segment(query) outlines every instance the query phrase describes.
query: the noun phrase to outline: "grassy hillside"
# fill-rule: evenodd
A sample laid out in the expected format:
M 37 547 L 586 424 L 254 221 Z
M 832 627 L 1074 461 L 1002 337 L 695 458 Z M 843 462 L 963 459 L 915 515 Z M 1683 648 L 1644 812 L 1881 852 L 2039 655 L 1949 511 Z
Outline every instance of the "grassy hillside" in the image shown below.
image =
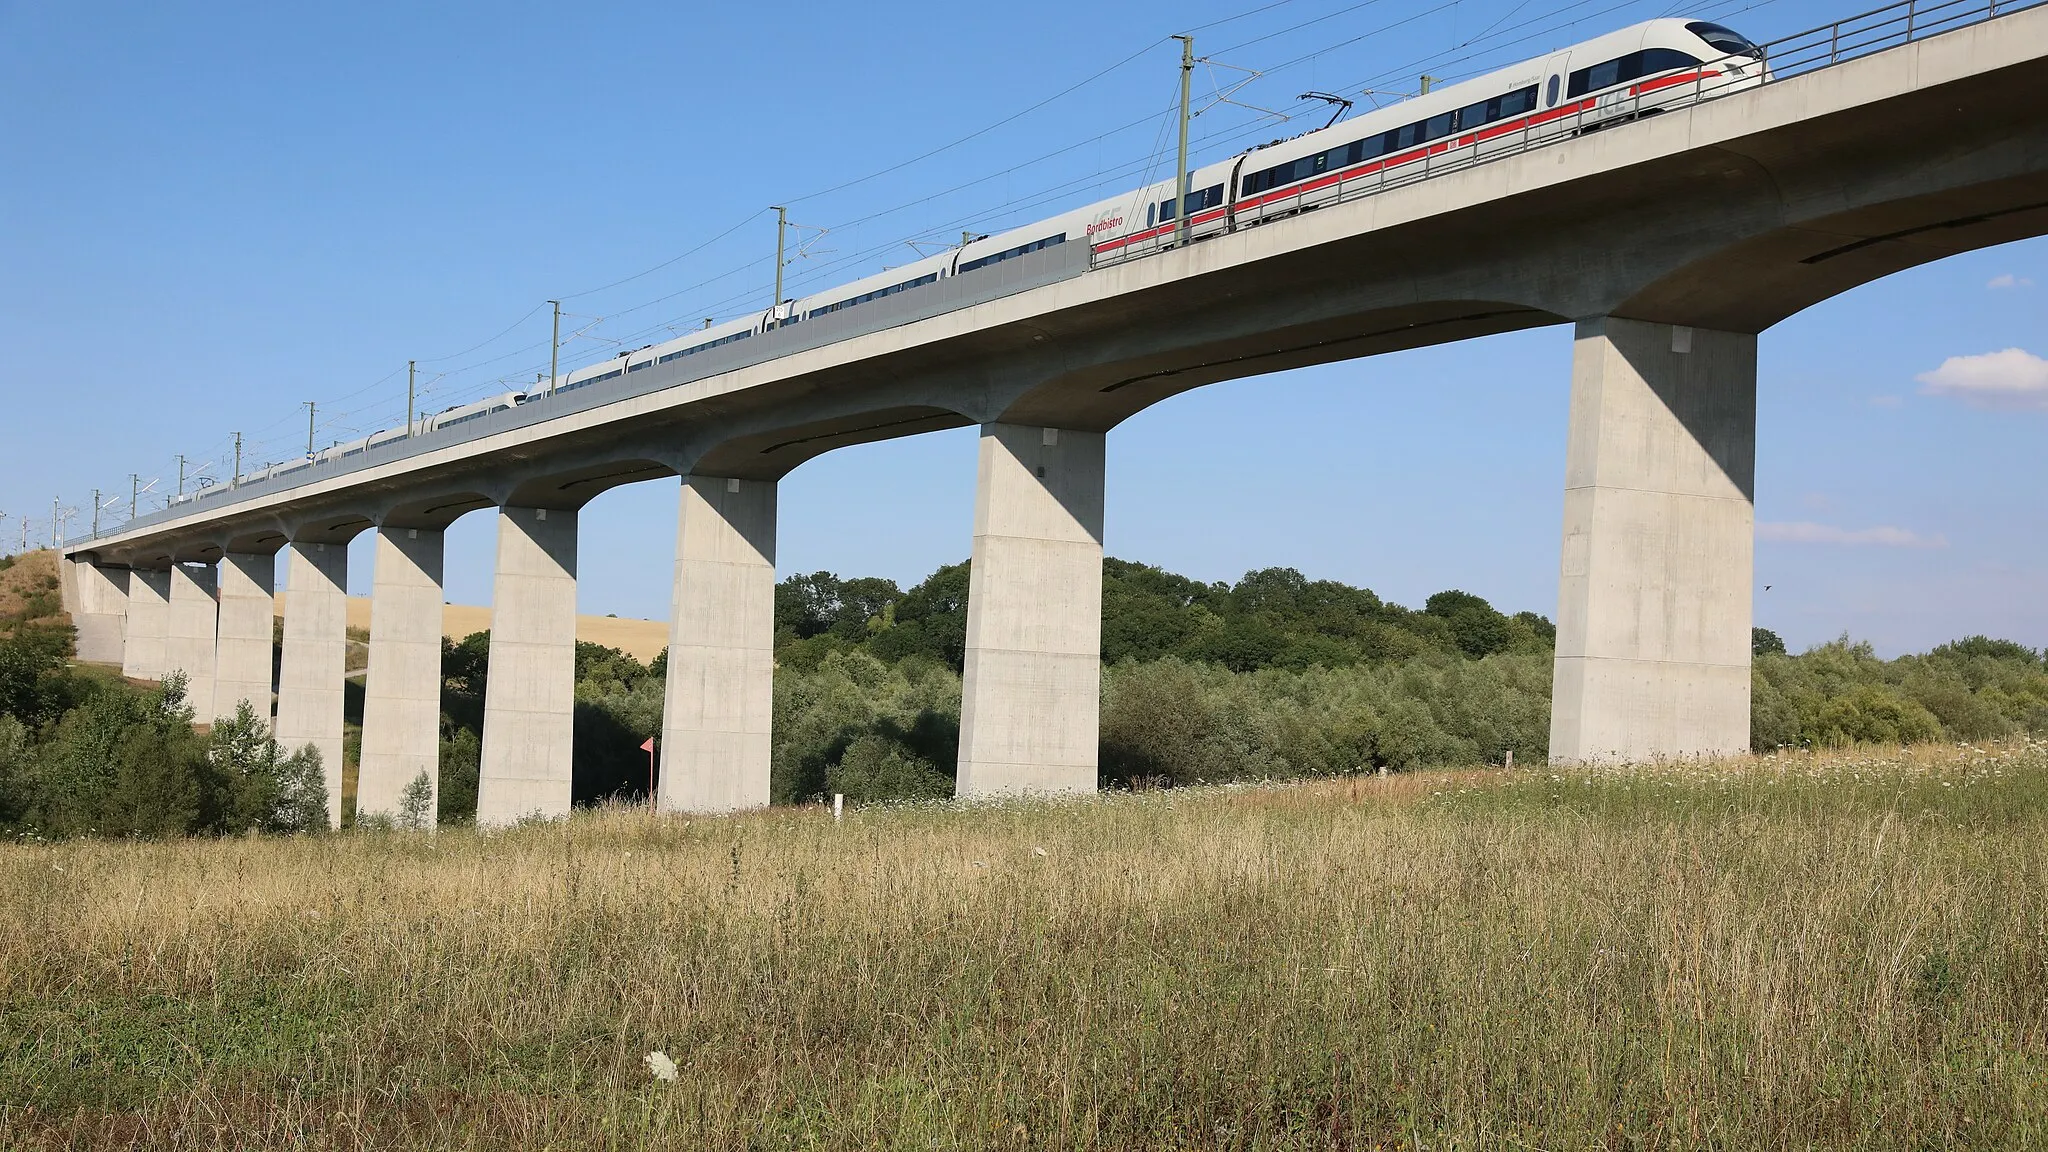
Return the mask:
M 0 1123 L 13 1147 L 383 1148 L 1293 1148 L 2040 1147 L 2048 1130 L 2048 744 L 2024 743 L 1877 756 L 1795 754 L 1680 770 L 1429 772 L 1288 786 L 1204 788 L 992 809 L 904 806 L 856 810 L 839 826 L 816 807 L 687 821 L 616 810 L 485 837 L 470 833 L 0 847 Z M 651 1052 L 674 1060 L 673 1081 L 650 1074 Z
M 0 632 L 21 624 L 46 624 L 69 623 L 62 606 L 56 554 L 48 549 L 0 557 Z

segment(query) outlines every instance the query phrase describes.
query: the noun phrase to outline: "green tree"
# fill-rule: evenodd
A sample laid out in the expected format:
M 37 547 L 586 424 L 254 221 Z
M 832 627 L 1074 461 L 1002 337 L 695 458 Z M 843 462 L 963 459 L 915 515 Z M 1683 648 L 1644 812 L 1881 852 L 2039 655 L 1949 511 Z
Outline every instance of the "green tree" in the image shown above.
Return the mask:
M 460 824 L 473 821 L 476 811 L 480 770 L 480 739 L 477 733 L 467 728 L 454 728 L 441 739 L 439 754 L 439 784 L 437 800 L 437 818 L 440 825 Z
M 841 794 L 857 802 L 897 799 L 950 799 L 954 789 L 954 776 L 941 770 L 897 741 L 875 731 L 854 738 L 827 773 L 827 791 Z
M 239 701 L 235 715 L 217 719 L 208 737 L 205 756 L 211 770 L 207 825 L 218 832 L 237 833 L 253 830 L 283 834 L 324 829 L 328 823 L 328 796 L 319 752 L 311 743 L 286 756 L 271 733 L 267 719 L 257 716 L 247 700 Z
M 1479 659 L 1508 649 L 1513 639 L 1513 632 L 1508 619 L 1481 597 L 1458 590 L 1448 590 L 1431 595 L 1425 603 L 1425 613 L 1445 621 L 1458 650 L 1470 659 Z
M 422 831 L 431 828 L 435 822 L 433 780 L 423 768 L 405 787 L 400 796 L 396 821 L 398 828 L 414 831 Z

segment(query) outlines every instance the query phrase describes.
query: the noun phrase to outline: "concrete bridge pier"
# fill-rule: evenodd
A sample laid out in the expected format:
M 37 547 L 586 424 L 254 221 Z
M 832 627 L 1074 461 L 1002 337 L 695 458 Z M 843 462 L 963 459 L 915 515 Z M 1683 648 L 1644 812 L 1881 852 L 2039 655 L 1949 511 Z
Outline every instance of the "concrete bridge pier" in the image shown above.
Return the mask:
M 1561 762 L 1615 762 L 1739 753 L 1749 746 L 1756 377 L 1756 336 L 1604 317 L 1579 321 L 1574 352 L 1550 756 Z
M 981 428 L 956 794 L 966 797 L 1027 793 L 1093 793 L 1097 783 L 1105 434 L 992 422 Z
M 130 574 L 129 592 L 124 639 L 123 676 L 134 679 L 157 680 L 164 674 L 169 621 L 170 572 L 166 570 L 133 569 Z
M 776 482 L 690 475 L 681 488 L 662 734 L 659 807 L 686 812 L 724 812 L 767 806 L 770 798 L 770 735 L 772 707 L 777 486 Z
M 170 568 L 165 658 L 166 671 L 181 671 L 186 677 L 186 702 L 192 707 L 196 723 L 209 725 L 215 717 L 214 710 L 218 605 L 216 598 L 217 573 L 214 564 L 173 563 Z
M 339 827 L 342 807 L 346 639 L 347 542 L 297 540 L 293 540 L 288 571 L 275 733 L 286 753 L 312 743 L 320 755 L 328 794 L 330 825 Z
M 500 509 L 492 621 L 481 754 L 477 821 L 481 826 L 508 825 L 530 815 L 553 817 L 567 815 L 571 806 L 577 541 L 577 511 L 508 505 Z
M 226 552 L 219 566 L 219 611 L 216 649 L 215 710 L 220 716 L 232 716 L 241 702 L 249 702 L 255 715 L 269 725 L 272 713 L 273 647 L 276 553 L 247 553 Z
M 123 664 L 129 573 L 127 569 L 102 567 L 87 557 L 78 557 L 67 561 L 68 572 L 64 587 L 67 610 L 71 613 L 76 631 L 76 650 L 79 661 L 106 664 Z
M 440 728 L 444 534 L 439 528 L 379 527 L 376 551 L 366 689 L 357 794 L 357 813 L 397 814 L 403 790 L 423 771 L 437 796 Z

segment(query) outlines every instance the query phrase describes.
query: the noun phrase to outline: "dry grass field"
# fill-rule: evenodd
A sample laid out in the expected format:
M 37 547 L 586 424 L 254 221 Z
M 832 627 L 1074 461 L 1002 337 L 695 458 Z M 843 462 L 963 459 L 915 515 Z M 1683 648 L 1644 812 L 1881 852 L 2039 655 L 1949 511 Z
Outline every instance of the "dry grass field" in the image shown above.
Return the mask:
M 1482 771 L 1112 796 L 1078 803 L 862 809 L 837 825 L 817 808 L 688 821 L 615 810 L 501 833 L 0 846 L 0 1143 L 10 1147 L 1124 1149 L 2043 1147 L 2048 1131 L 2048 744 L 1788 758 L 1612 772 Z
M 55 552 L 40 550 L 0 558 L 0 606 L 0 625 L 10 626 L 16 623 L 55 623 L 68 620 L 63 614 Z
M 576 619 L 576 640 L 619 649 L 643 663 L 651 661 L 668 646 L 668 625 L 666 621 L 631 619 L 608 616 L 578 615 Z M 443 636 L 458 641 L 474 633 L 489 630 L 491 626 L 490 607 L 448 604 L 443 607 Z M 367 637 L 372 622 L 372 602 L 370 597 L 348 597 L 345 606 L 346 628 Z M 275 611 L 280 621 L 285 611 L 286 594 L 278 593 L 275 599 Z

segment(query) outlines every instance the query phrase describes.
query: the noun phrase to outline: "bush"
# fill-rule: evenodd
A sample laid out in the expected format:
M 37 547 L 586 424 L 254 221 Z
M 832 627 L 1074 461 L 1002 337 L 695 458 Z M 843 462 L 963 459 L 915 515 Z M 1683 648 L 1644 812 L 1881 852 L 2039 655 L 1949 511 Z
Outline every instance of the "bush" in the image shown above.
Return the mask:
M 396 820 L 398 828 L 414 831 L 423 831 L 434 825 L 434 783 L 427 771 L 423 769 L 406 785 L 401 794 Z
M 248 701 L 242 700 L 233 716 L 217 719 L 209 736 L 206 757 L 213 770 L 214 801 L 209 816 L 210 831 L 237 833 L 253 830 L 285 834 L 325 829 L 329 824 L 328 797 L 319 751 L 311 743 L 288 755 L 283 753 L 266 720 L 255 715 Z
M 855 738 L 845 749 L 838 762 L 827 769 L 828 791 L 858 802 L 899 799 L 947 799 L 954 794 L 954 778 L 951 772 L 941 770 L 891 737 L 872 732 Z

